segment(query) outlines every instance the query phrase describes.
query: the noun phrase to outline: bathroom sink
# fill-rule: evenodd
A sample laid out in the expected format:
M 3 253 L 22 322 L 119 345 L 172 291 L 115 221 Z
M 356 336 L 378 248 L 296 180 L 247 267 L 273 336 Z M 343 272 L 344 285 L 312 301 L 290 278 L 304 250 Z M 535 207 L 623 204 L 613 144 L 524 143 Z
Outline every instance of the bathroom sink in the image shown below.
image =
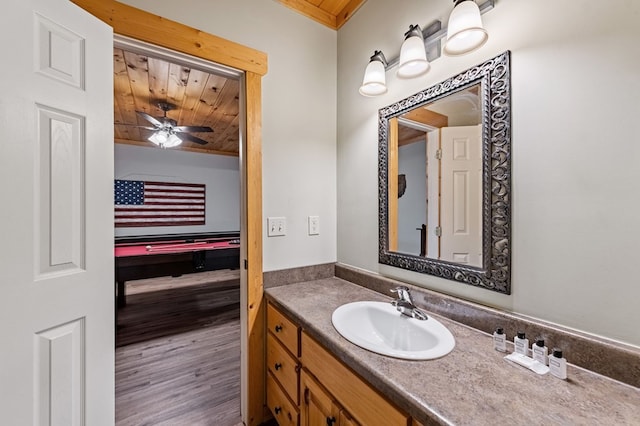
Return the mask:
M 430 316 L 425 320 L 421 320 L 402 315 L 391 303 L 385 302 L 361 301 L 342 305 L 335 310 L 332 315 L 332 323 L 336 330 L 345 338 L 356 345 L 376 353 L 402 359 L 417 360 L 425 360 L 439 358 L 451 352 L 455 345 L 454 337 L 444 325 Z

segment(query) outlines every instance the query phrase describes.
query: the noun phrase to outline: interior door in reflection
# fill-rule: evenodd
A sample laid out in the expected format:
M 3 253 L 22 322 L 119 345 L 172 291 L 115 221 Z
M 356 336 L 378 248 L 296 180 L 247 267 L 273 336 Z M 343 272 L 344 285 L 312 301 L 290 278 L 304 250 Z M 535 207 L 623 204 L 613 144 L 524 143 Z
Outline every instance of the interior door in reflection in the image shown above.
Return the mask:
M 440 222 L 441 226 L 440 249 L 440 259 L 470 266 L 482 266 L 482 158 L 481 125 L 475 126 L 445 127 L 441 128 L 441 144 L 442 154 L 441 167 Z

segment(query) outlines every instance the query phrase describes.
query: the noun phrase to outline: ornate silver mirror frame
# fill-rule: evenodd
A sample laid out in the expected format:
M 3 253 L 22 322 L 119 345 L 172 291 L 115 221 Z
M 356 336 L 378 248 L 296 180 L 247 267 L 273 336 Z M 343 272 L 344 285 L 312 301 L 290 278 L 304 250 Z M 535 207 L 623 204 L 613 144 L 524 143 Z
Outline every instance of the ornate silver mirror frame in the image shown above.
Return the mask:
M 511 106 L 510 81 L 510 51 L 500 55 L 409 97 L 379 110 L 379 263 L 453 280 L 510 295 L 511 231 Z M 424 105 L 477 84 L 481 86 L 482 122 L 482 267 L 476 267 L 391 251 L 389 249 L 388 168 L 389 157 L 388 148 L 389 120 L 417 107 Z

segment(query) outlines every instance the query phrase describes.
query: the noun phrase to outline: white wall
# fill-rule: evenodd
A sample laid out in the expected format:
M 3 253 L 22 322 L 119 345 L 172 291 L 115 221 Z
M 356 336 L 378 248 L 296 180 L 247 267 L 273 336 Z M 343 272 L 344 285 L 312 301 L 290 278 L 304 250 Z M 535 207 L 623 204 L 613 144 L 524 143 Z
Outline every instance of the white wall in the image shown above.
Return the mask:
M 365 66 L 374 49 L 382 49 L 389 60 L 398 54 L 403 32 L 413 23 L 424 25 L 440 18 L 445 24 L 452 5 L 450 0 L 369 0 L 338 33 L 338 261 L 489 305 L 640 346 L 640 308 L 640 288 L 637 270 L 640 236 L 637 213 L 640 208 L 640 104 L 640 49 L 636 46 L 640 36 L 640 2 L 627 0 L 558 2 L 554 0 L 500 0 L 483 18 L 491 38 L 481 50 L 460 58 L 442 57 L 434 62 L 428 75 L 408 82 L 396 79 L 393 71 L 386 73 L 390 90 L 382 97 L 370 99 L 357 95 Z M 377 110 L 507 50 L 512 52 L 513 231 L 512 292 L 509 296 L 453 282 L 377 264 Z
M 416 142 L 398 147 L 398 174 L 405 174 L 407 183 L 404 195 L 398 199 L 398 252 L 420 255 L 421 233 L 415 229 L 427 223 L 427 208 L 426 159 L 427 145 L 426 140 L 422 142 Z
M 238 157 L 202 154 L 198 154 L 191 152 L 116 144 L 114 153 L 115 157 L 115 179 L 206 184 L 206 212 L 205 225 L 193 226 L 177 226 L 122 228 L 115 228 L 115 236 L 155 235 L 185 233 L 240 231 L 240 182 Z
M 336 261 L 336 32 L 312 21 L 271 0 L 182 0 L 126 0 L 125 3 L 268 53 L 269 72 L 263 79 L 263 158 L 264 270 L 268 271 Z M 283 216 L 287 218 L 288 235 L 282 237 L 266 237 L 266 220 L 267 216 Z M 310 214 L 320 216 L 320 236 L 307 236 L 307 218 Z

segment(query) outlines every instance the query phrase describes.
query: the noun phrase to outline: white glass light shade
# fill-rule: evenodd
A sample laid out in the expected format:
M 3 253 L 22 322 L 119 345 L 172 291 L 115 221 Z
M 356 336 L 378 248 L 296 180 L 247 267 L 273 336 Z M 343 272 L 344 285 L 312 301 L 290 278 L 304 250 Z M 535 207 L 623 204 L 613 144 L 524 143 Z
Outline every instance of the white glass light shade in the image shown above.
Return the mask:
M 479 8 L 475 1 L 467 0 L 455 6 L 449 18 L 447 30 L 447 40 L 442 51 L 447 55 L 452 56 L 462 55 L 477 49 L 487 42 L 488 37 L 488 33 L 483 27 Z
M 168 132 L 161 130 L 162 131 L 157 131 L 152 134 L 148 139 L 150 141 L 155 144 L 160 146 L 167 142 L 169 137 Z
M 179 137 L 172 133 L 169 137 L 168 141 L 163 145 L 163 147 L 168 148 L 174 147 L 179 145 L 183 142 L 182 141 Z
M 366 68 L 362 85 L 359 89 L 359 93 L 365 96 L 376 96 L 381 95 L 387 92 L 385 69 L 384 64 L 378 60 L 371 60 Z
M 411 36 L 404 41 L 401 48 L 398 71 L 397 72 L 397 76 L 401 78 L 411 78 L 419 76 L 429 71 L 430 65 L 426 57 L 426 52 L 423 37 L 415 36 Z
M 174 134 L 168 132 L 164 130 L 160 130 L 153 133 L 148 139 L 148 140 L 162 148 L 169 148 L 174 147 L 182 143 L 182 140 Z

